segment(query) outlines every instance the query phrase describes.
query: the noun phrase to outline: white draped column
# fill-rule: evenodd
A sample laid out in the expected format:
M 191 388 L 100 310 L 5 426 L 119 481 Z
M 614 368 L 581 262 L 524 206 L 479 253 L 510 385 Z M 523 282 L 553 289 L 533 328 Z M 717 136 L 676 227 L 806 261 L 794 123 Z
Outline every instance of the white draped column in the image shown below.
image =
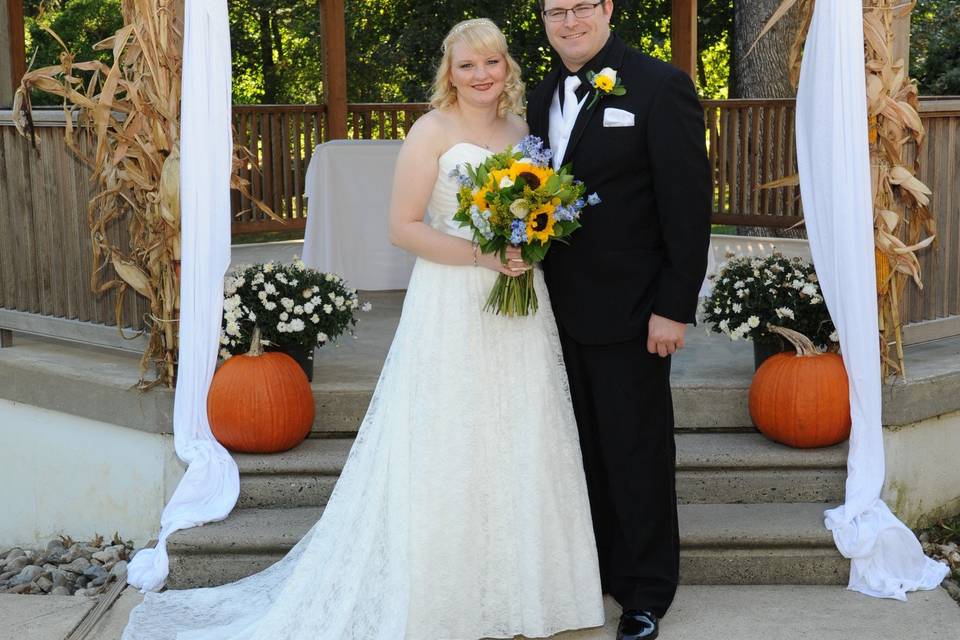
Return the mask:
M 168 574 L 167 538 L 172 532 L 228 517 L 239 495 L 239 472 L 229 453 L 213 438 L 207 418 L 206 405 L 207 394 L 216 365 L 223 304 L 223 279 L 230 262 L 230 204 L 229 191 L 232 151 L 231 110 L 231 48 L 226 0 L 186 0 L 181 104 L 180 181 L 181 217 L 181 260 L 179 354 L 173 425 L 176 453 L 189 467 L 161 516 L 161 530 L 156 548 L 141 550 L 129 564 L 128 582 L 146 592 L 161 589 Z
M 817 1 L 804 52 L 797 101 L 796 142 L 801 193 L 811 251 L 824 297 L 836 326 L 849 379 L 852 428 L 849 446 L 845 504 L 825 512 L 825 524 L 832 532 L 839 551 L 852 562 L 848 588 L 873 596 L 905 599 L 906 591 L 936 588 L 949 571 L 946 566 L 926 557 L 915 535 L 893 515 L 880 497 L 885 474 L 881 408 L 881 381 L 874 258 L 873 215 L 867 123 L 862 16 L 862 3 L 858 0 Z

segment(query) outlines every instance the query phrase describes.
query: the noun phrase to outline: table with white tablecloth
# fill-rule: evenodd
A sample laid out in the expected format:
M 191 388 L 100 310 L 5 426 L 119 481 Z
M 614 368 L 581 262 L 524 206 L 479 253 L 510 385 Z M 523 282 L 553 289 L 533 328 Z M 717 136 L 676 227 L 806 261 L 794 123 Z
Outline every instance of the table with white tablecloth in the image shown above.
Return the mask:
M 308 212 L 302 258 L 308 267 L 342 275 L 350 286 L 363 290 L 406 289 L 415 259 L 412 255 L 389 242 L 388 217 L 394 171 L 401 141 L 337 140 L 317 146 L 308 167 L 305 182 L 305 195 L 308 200 Z

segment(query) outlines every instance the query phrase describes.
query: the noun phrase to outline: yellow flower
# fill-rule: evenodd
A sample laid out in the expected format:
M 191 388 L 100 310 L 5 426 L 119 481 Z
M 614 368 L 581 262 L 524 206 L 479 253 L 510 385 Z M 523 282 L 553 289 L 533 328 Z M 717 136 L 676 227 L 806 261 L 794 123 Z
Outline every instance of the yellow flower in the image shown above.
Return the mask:
M 481 210 L 485 210 L 489 208 L 489 204 L 486 199 L 486 195 L 491 190 L 485 186 L 473 192 L 473 201 Z
M 523 178 L 526 184 L 531 190 L 535 190 L 547 181 L 554 172 L 551 168 L 541 167 L 528 163 L 514 162 L 509 169 L 509 175 L 515 182 L 517 178 Z
M 550 203 L 542 205 L 533 211 L 527 219 L 527 240 L 529 242 L 535 239 L 544 244 L 554 235 L 554 226 L 556 222 L 554 215 L 555 206 Z
M 605 75 L 595 75 L 593 83 L 594 87 L 605 93 L 608 93 L 612 91 L 614 87 L 614 80 Z
M 488 184 L 493 188 L 498 188 L 503 178 L 511 175 L 509 169 L 495 169 L 490 172 L 488 179 Z

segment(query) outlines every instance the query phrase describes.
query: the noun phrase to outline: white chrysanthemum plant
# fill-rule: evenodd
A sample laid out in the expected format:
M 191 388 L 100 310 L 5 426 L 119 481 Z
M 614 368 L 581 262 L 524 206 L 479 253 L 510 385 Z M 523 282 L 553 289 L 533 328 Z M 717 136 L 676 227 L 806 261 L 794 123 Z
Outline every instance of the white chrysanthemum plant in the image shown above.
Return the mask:
M 768 325 L 780 326 L 797 331 L 808 337 L 820 350 L 833 350 L 837 348 L 838 336 L 823 299 L 813 264 L 798 257 L 787 258 L 778 253 L 763 257 L 737 257 L 729 252 L 715 274 L 710 277 L 713 282 L 712 294 L 703 303 L 703 317 L 709 325 L 710 330 L 727 335 L 732 340 L 746 339 L 759 343 L 777 343 L 780 338 L 768 330 Z
M 360 303 L 356 290 L 348 287 L 340 276 L 307 268 L 296 256 L 291 264 L 268 263 L 237 267 L 227 275 L 224 285 L 223 319 L 220 340 L 220 357 L 225 359 L 248 351 L 254 328 L 261 327 L 261 341 L 265 346 L 280 349 L 291 349 L 326 345 L 356 325 L 356 310 L 370 311 L 370 303 Z

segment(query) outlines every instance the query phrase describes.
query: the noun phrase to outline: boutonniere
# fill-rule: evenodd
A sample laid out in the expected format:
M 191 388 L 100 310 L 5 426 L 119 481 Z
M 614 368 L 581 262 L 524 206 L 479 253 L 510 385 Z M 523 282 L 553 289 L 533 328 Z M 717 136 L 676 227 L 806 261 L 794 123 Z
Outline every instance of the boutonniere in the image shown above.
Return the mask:
M 616 70 L 609 67 L 605 67 L 598 73 L 589 70 L 586 75 L 587 80 L 594 89 L 594 96 L 587 108 L 592 108 L 599 99 L 604 96 L 609 95 L 621 96 L 626 94 L 627 90 L 622 84 Z

